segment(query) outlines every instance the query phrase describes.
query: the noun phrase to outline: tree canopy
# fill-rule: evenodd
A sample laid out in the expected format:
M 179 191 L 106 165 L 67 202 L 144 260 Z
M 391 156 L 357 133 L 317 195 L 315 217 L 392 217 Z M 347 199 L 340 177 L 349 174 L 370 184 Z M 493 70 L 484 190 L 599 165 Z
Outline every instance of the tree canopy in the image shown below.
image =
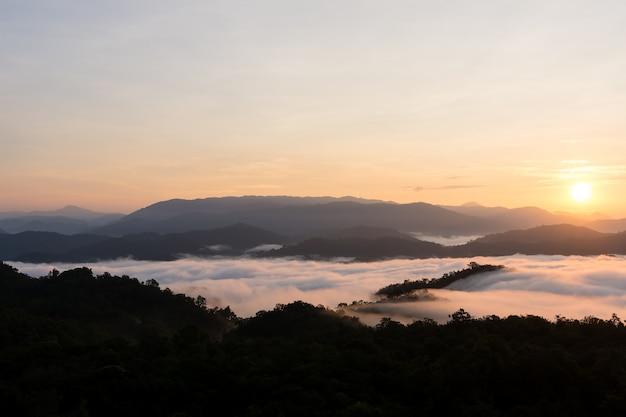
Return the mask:
M 387 317 L 373 328 L 325 307 L 295 301 L 242 320 L 227 308 L 210 308 L 202 298 L 192 298 L 125 276 L 95 275 L 87 268 L 78 268 L 33 279 L 5 264 L 0 264 L 0 400 L 5 410 L 18 410 L 19 416 L 208 416 L 219 410 L 222 415 L 245 416 L 307 415 L 316 416 L 402 416 L 425 415 L 511 416 L 617 416 L 626 413 L 626 329 L 617 315 L 607 319 L 588 317 L 579 320 L 557 317 L 553 320 L 535 316 L 475 317 L 461 308 L 444 325 L 425 319 L 404 325 Z

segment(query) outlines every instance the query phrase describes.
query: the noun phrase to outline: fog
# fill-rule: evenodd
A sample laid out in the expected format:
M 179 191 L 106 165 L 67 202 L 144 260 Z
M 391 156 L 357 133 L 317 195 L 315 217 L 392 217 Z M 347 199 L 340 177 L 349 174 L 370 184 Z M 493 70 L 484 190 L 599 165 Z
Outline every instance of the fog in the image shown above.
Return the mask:
M 420 233 L 408 233 L 414 238 L 426 241 L 437 243 L 445 246 L 449 246 L 462 245 L 471 241 L 479 238 L 484 236 L 484 234 L 480 235 L 450 235 L 448 236 L 432 235 Z
M 387 284 L 424 278 L 437 278 L 446 272 L 462 269 L 471 261 L 481 263 L 502 264 L 508 267 L 501 271 L 477 275 L 455 283 L 446 290 L 430 290 L 427 301 L 384 303 L 348 306 L 346 314 L 357 315 L 370 324 L 376 323 L 383 317 L 392 317 L 403 322 L 410 322 L 416 319 L 431 318 L 441 322 L 447 321 L 449 314 L 462 308 L 475 317 L 490 315 L 538 315 L 552 320 L 558 315 L 570 318 L 581 318 L 591 316 L 607 319 L 614 313 L 626 319 L 626 257 L 602 256 L 597 257 L 559 256 L 520 256 L 506 257 L 483 257 L 467 259 L 396 260 L 368 263 L 324 262 L 284 259 L 208 259 L 191 258 L 170 262 L 157 262 L 121 260 L 91 264 L 30 264 L 15 262 L 9 263 L 23 272 L 34 277 L 45 276 L 53 267 L 61 271 L 87 265 L 96 275 L 107 271 L 115 275 L 128 275 L 142 280 L 155 279 L 165 288 L 194 297 L 200 295 L 206 297 L 209 305 L 223 307 L 229 305 L 238 316 L 245 317 L 253 315 L 258 311 L 272 309 L 278 303 L 287 303 L 298 300 L 334 308 L 340 303 L 350 304 L 354 301 L 376 301 L 375 291 Z

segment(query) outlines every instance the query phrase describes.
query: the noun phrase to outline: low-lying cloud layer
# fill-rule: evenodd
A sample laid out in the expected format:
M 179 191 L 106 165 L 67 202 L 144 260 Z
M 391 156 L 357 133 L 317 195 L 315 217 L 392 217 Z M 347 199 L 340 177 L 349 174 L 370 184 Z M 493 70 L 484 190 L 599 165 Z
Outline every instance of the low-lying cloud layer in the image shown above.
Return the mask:
M 278 303 L 287 303 L 297 300 L 334 307 L 343 302 L 350 304 L 353 300 L 376 301 L 373 293 L 381 287 L 393 283 L 424 278 L 437 278 L 449 271 L 463 269 L 469 261 L 507 265 L 507 269 L 498 272 L 479 275 L 455 283 L 447 290 L 428 290 L 435 300 L 395 303 L 380 303 L 363 310 L 348 308 L 350 314 L 359 314 L 367 323 L 375 323 L 387 315 L 404 322 L 428 317 L 443 322 L 448 321 L 448 315 L 462 308 L 477 317 L 494 314 L 501 316 L 534 314 L 553 320 L 558 315 L 573 318 L 592 316 L 608 319 L 613 312 L 626 319 L 626 257 L 601 256 L 597 257 L 529 256 L 459 259 L 394 260 L 372 263 L 337 263 L 282 259 L 204 259 L 192 258 L 170 262 L 155 262 L 122 260 L 85 265 L 98 274 L 107 271 L 115 275 L 128 275 L 143 281 L 154 278 L 165 288 L 194 297 L 200 295 L 206 297 L 210 305 L 223 307 L 229 305 L 241 317 L 254 315 L 258 310 L 270 310 Z M 14 262 L 10 263 L 22 272 L 36 277 L 46 275 L 54 268 L 62 271 L 78 266 L 73 264 L 28 264 Z

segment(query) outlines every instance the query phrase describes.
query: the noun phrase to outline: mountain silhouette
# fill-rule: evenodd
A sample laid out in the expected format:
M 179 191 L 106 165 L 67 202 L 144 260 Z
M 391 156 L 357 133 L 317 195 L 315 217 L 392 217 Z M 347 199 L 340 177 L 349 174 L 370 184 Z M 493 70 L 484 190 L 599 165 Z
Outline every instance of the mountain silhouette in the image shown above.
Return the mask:
M 26 232 L 18 234 L 0 234 L 0 259 L 30 262 L 95 262 L 101 260 L 121 258 L 131 258 L 139 260 L 173 260 L 186 256 L 212 257 L 217 256 L 240 256 L 246 254 L 259 257 L 297 256 L 313 259 L 351 258 L 363 261 L 397 258 L 504 256 L 516 254 L 579 255 L 626 254 L 626 232 L 616 233 L 602 233 L 586 228 L 566 224 L 545 226 L 488 235 L 462 245 L 446 246 L 414 238 L 397 230 L 364 226 L 321 232 L 319 236 L 297 239 L 245 224 L 239 223 L 222 228 L 161 235 L 156 233 L 148 232 L 115 237 L 96 235 L 64 235 L 47 232 Z
M 602 233 L 587 228 L 566 224 L 558 225 L 542 226 L 525 230 L 517 230 L 490 235 L 475 240 L 459 246 L 447 248 L 451 256 L 503 256 L 517 254 L 536 255 L 540 254 L 547 255 L 591 255 L 614 254 L 626 254 L 626 233 Z
M 0 259 L 7 260 L 18 260 L 29 254 L 40 253 L 44 253 L 49 254 L 51 258 L 55 257 L 59 258 L 67 252 L 81 248 L 109 238 L 104 236 L 92 235 L 67 235 L 51 232 L 37 232 L 32 231 L 13 234 L 0 234 Z
M 626 252 L 625 233 L 607 233 L 591 227 L 613 230 L 626 224 L 626 220 L 601 219 L 589 221 L 532 207 L 509 209 L 502 207 L 485 207 L 475 203 L 458 206 L 438 206 L 421 202 L 404 204 L 348 197 L 336 198 L 330 197 L 246 196 L 197 199 L 193 200 L 176 199 L 156 203 L 125 216 L 98 213 L 72 206 L 49 212 L 32 212 L 25 216 L 0 219 L 0 226 L 6 233 L 0 234 L 0 259 L 39 262 L 61 261 L 80 262 L 129 257 L 148 260 L 172 260 L 184 256 L 241 256 L 263 245 L 275 245 L 271 252 L 261 251 L 253 256 L 301 256 L 315 258 L 345 257 L 368 260 L 396 257 L 422 258 L 436 256 L 462 257 L 525 254 L 597 255 Z M 484 236 L 463 245 L 447 246 L 413 238 L 414 233 L 436 236 Z M 40 231 L 15 233 L 26 228 Z M 74 215 L 78 217 L 63 217 L 58 214 Z
M 65 234 L 76 234 L 89 233 L 95 228 L 121 219 L 125 215 L 117 213 L 101 213 L 74 206 L 67 206 L 61 209 L 48 211 L 16 212 L 10 212 L 0 213 L 0 227 L 8 233 L 18 233 L 28 231 L 34 231 L 55 232 Z
M 310 238 L 317 237 L 333 239 L 348 238 L 363 238 L 372 239 L 384 237 L 391 237 L 411 240 L 415 239 L 411 235 L 399 232 L 398 230 L 392 228 L 374 227 L 363 225 L 356 226 L 342 229 L 333 229 L 320 231 L 309 236 Z
M 481 234 L 501 230 L 486 220 L 469 216 L 426 203 L 401 204 L 357 199 L 352 197 L 338 198 L 324 197 L 320 198 L 308 197 L 226 197 L 195 200 L 172 200 L 158 203 L 132 213 L 118 221 L 94 230 L 94 233 L 117 236 L 133 233 L 149 232 L 164 233 L 186 232 L 192 230 L 217 228 L 236 223 L 244 223 L 290 236 L 309 234 L 320 230 L 346 228 L 361 225 L 391 228 L 403 231 L 420 232 L 435 234 Z
M 133 234 L 120 237 L 88 236 L 67 236 L 56 234 L 47 234 L 48 240 L 57 242 L 57 247 L 40 244 L 43 233 L 30 232 L 31 239 L 24 246 L 16 247 L 15 243 L 16 237 L 24 237 L 24 234 L 0 236 L 0 258 L 30 262 L 95 262 L 101 260 L 124 258 L 132 258 L 138 260 L 173 260 L 185 256 L 238 256 L 261 245 L 274 244 L 282 245 L 288 241 L 286 237 L 244 224 L 236 224 L 224 228 L 163 235 L 152 233 Z

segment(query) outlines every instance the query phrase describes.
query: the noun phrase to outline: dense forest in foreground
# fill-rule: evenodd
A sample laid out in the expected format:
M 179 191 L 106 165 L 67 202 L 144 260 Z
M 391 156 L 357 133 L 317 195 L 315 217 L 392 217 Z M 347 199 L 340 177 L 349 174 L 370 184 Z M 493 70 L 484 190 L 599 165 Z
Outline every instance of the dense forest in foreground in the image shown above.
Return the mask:
M 0 400 L 4 415 L 35 416 L 206 416 L 216 414 L 238 416 L 411 416 L 418 415 L 509 416 L 626 416 L 626 327 L 616 315 L 607 320 L 591 317 L 577 320 L 560 317 L 550 320 L 538 316 L 474 317 L 462 309 L 452 314 L 445 325 L 423 319 L 406 326 L 387 318 L 372 328 L 337 311 L 296 301 L 242 320 L 227 308 L 211 308 L 202 297 L 189 297 L 160 288 L 156 281 L 141 282 L 128 276 L 95 275 L 87 268 L 51 272 L 47 277 L 32 278 L 0 262 Z

